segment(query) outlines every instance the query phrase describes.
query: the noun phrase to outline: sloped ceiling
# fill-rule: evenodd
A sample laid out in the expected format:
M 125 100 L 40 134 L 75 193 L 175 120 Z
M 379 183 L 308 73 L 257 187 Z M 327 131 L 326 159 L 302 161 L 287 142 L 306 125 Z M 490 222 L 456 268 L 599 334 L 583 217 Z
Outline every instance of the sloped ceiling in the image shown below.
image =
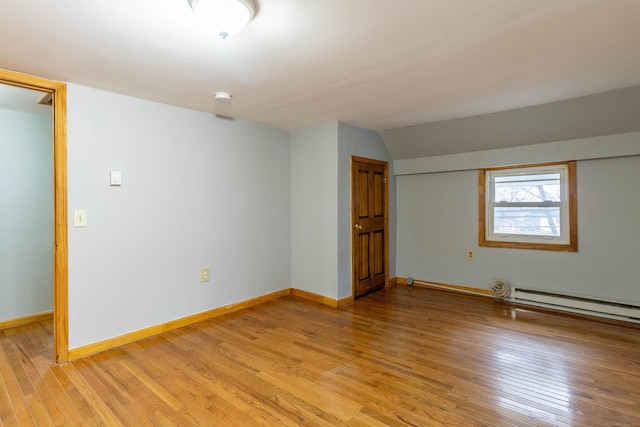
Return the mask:
M 640 85 L 640 0 L 259 0 L 259 13 L 241 34 L 223 41 L 195 18 L 186 0 L 116 0 L 105 2 L 66 0 L 25 0 L 0 3 L 0 67 L 213 113 L 217 109 L 211 95 L 215 90 L 232 92 L 232 116 L 290 130 L 336 120 L 382 132 L 394 156 L 418 156 L 426 152 L 416 148 L 427 139 L 418 130 L 442 127 L 441 122 L 545 104 Z M 447 147 L 432 152 L 469 150 L 460 139 L 446 138 L 437 143 Z M 417 134 L 411 143 L 397 141 L 396 137 Z M 483 149 L 483 143 L 476 141 L 472 148 Z M 405 133 L 392 131 L 410 127 Z
M 640 86 L 632 87 L 545 104 L 499 112 L 432 123 L 381 132 L 382 137 L 393 159 L 403 159 L 451 154 L 542 143 L 630 132 L 640 131 Z

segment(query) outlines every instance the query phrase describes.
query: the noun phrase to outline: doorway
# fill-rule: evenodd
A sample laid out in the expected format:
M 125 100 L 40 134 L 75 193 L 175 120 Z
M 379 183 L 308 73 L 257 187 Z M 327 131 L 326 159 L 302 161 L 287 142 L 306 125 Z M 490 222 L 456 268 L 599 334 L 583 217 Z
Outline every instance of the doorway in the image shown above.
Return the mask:
M 388 281 L 388 162 L 353 156 L 352 161 L 352 268 L 353 272 L 352 291 L 355 298 L 385 287 Z
M 68 283 L 67 240 L 67 223 L 66 134 L 66 87 L 64 83 L 6 70 L 0 69 L 0 84 L 20 87 L 40 91 L 51 95 L 51 99 L 53 119 L 53 264 L 53 312 L 54 360 L 58 363 L 67 362 L 69 358 L 68 351 L 68 299 L 67 295 Z

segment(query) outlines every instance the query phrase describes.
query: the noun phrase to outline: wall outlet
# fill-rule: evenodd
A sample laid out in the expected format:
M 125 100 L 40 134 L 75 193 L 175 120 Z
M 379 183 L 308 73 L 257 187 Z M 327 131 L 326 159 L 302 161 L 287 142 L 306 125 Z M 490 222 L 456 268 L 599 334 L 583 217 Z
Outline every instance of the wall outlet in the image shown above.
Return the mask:
M 210 272 L 209 268 L 202 268 L 200 271 L 200 282 L 208 282 L 210 279 Z
M 470 249 L 469 248 L 466 252 L 466 257 L 467 261 L 475 261 L 476 259 L 475 255 L 475 251 Z

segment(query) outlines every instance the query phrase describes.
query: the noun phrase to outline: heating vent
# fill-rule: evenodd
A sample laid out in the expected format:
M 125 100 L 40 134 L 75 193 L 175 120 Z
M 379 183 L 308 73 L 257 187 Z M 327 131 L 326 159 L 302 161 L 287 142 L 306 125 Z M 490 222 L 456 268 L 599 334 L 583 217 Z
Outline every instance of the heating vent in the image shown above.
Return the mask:
M 640 306 L 588 298 L 565 295 L 542 291 L 513 287 L 512 300 L 519 303 L 541 306 L 600 316 L 640 322 Z

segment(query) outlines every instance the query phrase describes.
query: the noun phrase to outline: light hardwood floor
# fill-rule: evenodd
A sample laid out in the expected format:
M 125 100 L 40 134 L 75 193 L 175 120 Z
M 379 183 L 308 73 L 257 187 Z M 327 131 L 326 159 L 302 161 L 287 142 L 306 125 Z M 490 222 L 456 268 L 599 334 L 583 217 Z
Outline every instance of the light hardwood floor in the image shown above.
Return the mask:
M 640 426 L 640 326 L 520 309 L 489 299 L 426 289 L 401 286 L 369 294 L 347 307 L 335 309 L 290 296 L 59 366 L 52 364 L 51 321 L 0 331 L 0 418 L 2 426 L 92 426 L 194 426 L 344 425 L 357 426 L 400 425 L 425 426 Z

